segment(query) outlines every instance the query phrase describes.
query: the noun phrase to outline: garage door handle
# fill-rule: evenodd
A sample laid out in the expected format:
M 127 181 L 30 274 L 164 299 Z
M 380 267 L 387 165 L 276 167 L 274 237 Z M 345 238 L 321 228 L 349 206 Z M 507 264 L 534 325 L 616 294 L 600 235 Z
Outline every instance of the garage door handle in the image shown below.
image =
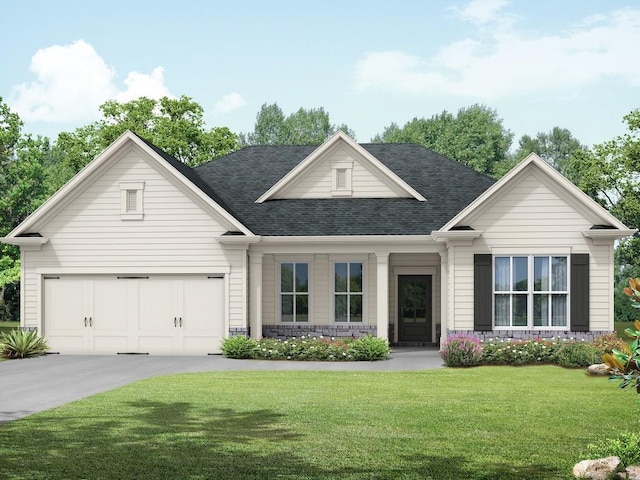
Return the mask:
M 182 327 L 182 319 L 180 316 L 179 321 L 179 326 Z
M 177 319 L 178 318 L 174 317 L 174 327 L 177 327 Z
M 92 317 L 89 317 L 89 326 L 92 327 Z
M 84 326 L 87 327 L 87 317 L 84 317 Z

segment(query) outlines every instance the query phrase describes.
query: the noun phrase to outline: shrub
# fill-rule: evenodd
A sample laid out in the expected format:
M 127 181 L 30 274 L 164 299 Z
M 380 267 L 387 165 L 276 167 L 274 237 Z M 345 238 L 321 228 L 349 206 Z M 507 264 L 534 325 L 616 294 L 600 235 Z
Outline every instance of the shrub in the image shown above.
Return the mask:
M 555 362 L 557 352 L 562 344 L 557 341 L 551 341 L 539 339 L 503 342 L 505 341 L 496 340 L 483 344 L 482 357 L 482 363 L 487 364 L 510 365 L 515 365 L 553 363 Z
M 222 348 L 223 355 L 229 358 L 242 359 L 248 359 L 255 358 L 255 353 L 257 349 L 257 343 L 255 340 L 243 335 L 238 335 L 232 337 L 226 338 L 222 341 L 221 350 Z
M 602 458 L 612 456 L 618 456 L 625 466 L 636 465 L 640 464 L 640 433 L 636 432 L 623 432 L 616 438 L 610 438 L 602 440 L 594 444 L 587 445 L 587 456 L 590 458 Z
M 614 348 L 620 350 L 623 348 L 624 340 L 619 337 L 616 332 L 605 334 L 594 338 L 590 343 L 590 345 L 598 350 L 603 354 L 608 353 L 612 353 Z
M 387 358 L 390 351 L 388 341 L 384 339 L 367 335 L 357 339 L 349 344 L 347 351 L 353 358 L 354 360 L 361 361 L 370 361 L 383 360 Z
M 11 359 L 31 357 L 41 355 L 47 352 L 48 348 L 47 341 L 43 338 L 38 336 L 36 331 L 25 331 L 18 329 L 2 333 L 0 340 L 0 356 Z
M 601 353 L 598 349 L 585 342 L 571 342 L 563 345 L 558 351 L 556 355 L 556 363 L 561 366 L 568 367 L 585 367 L 595 363 L 600 363 Z
M 483 349 L 480 342 L 477 338 L 468 336 L 463 334 L 457 334 L 447 338 L 440 351 L 440 355 L 448 367 L 462 367 L 478 365 L 481 362 Z

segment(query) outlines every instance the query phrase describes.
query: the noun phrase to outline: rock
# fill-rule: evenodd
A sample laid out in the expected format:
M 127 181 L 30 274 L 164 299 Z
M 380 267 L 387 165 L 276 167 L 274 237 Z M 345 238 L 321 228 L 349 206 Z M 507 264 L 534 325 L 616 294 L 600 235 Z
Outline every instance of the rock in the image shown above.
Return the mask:
M 589 366 L 587 370 L 588 374 L 596 376 L 607 376 L 611 374 L 610 370 L 609 369 L 606 364 L 602 363 L 600 364 L 594 364 Z
M 584 460 L 576 464 L 573 469 L 573 476 L 579 479 L 590 480 L 611 480 L 619 470 L 621 465 L 621 461 L 619 457 L 612 457 L 593 460 Z
M 640 480 L 640 466 L 630 466 L 624 471 L 619 473 L 615 478 L 621 480 Z

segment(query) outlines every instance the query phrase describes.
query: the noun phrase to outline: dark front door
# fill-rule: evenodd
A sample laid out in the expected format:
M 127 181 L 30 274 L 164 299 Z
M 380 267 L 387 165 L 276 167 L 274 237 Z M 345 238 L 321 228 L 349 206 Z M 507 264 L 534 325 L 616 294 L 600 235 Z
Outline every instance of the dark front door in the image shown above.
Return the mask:
M 400 275 L 398 278 L 398 342 L 432 342 L 432 313 L 431 309 L 432 287 L 432 276 L 428 275 Z

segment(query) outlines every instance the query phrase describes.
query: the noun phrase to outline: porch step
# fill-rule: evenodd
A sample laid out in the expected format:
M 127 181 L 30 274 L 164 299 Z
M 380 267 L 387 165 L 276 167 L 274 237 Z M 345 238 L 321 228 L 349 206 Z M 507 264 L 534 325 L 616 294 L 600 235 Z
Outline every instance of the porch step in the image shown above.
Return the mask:
M 439 347 L 439 344 L 432 342 L 400 342 L 392 344 L 392 347 L 428 347 L 432 348 Z

